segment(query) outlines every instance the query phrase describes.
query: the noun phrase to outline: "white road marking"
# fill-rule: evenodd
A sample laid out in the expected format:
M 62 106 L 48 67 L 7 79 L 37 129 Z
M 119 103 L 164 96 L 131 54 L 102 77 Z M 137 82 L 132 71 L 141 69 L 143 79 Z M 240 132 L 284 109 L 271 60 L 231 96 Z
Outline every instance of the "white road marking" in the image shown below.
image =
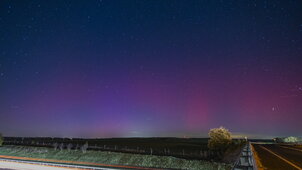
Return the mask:
M 281 147 L 289 149 L 298 151 L 302 152 L 302 150 L 295 148 L 288 147 L 284 146 L 279 146 Z
M 299 170 L 302 170 L 302 168 L 301 168 L 293 163 L 289 161 L 281 156 L 266 148 L 262 146 L 259 146 L 262 148 L 274 155 L 276 156 L 287 163 L 296 168 Z

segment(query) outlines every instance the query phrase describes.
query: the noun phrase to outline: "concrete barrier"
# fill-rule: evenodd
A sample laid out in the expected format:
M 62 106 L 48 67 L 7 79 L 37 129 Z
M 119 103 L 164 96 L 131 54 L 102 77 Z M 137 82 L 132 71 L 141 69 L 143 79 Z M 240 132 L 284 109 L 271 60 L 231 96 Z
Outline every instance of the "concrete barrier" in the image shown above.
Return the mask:
M 251 144 L 249 143 L 244 146 L 238 159 L 234 165 L 233 170 L 257 170 L 257 167 L 254 158 L 253 153 L 251 149 Z

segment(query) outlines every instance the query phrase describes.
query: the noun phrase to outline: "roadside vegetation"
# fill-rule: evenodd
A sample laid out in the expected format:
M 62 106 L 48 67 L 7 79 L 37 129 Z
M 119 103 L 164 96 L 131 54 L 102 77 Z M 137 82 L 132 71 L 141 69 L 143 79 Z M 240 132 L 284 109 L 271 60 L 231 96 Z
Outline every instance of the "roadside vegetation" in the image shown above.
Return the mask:
M 126 165 L 146 167 L 152 167 L 174 169 L 188 169 L 193 170 L 197 169 L 218 170 L 227 170 L 231 169 L 231 165 L 222 163 L 198 160 L 189 160 L 177 158 L 169 156 L 142 155 L 138 154 L 119 153 L 115 152 L 99 151 L 93 151 L 89 150 L 85 153 L 79 150 L 75 151 L 76 150 L 67 151 L 69 150 L 56 150 L 52 148 L 39 147 L 21 146 L 4 146 L 0 148 L 0 154 L 3 155 L 14 156 L 35 158 L 50 159 L 59 160 L 74 161 L 78 161 L 96 163 L 110 164 L 117 165 Z
M 210 138 L 208 142 L 208 147 L 212 150 L 224 151 L 228 148 L 232 141 L 231 134 L 228 129 L 224 128 L 225 127 L 221 127 L 219 128 L 215 128 L 210 130 L 209 132 L 209 136 Z
M 229 163 L 233 163 L 237 160 L 242 148 L 245 144 L 247 140 L 241 139 L 232 139 L 231 134 L 229 130 L 223 127 L 218 127 L 220 128 L 215 128 L 210 130 L 209 132 L 209 136 L 210 138 L 208 142 L 208 148 L 213 151 L 217 152 L 222 153 L 215 159 L 221 161 L 219 162 Z
M 231 169 L 232 165 L 238 158 L 242 147 L 245 143 L 245 140 L 239 139 L 232 139 L 229 130 L 223 127 L 209 130 L 209 138 L 120 138 L 106 139 L 54 138 L 31 138 L 9 137 L 5 138 L 4 146 L 0 148 L 0 155 L 14 156 L 36 158 L 49 159 L 67 161 L 79 161 L 93 163 L 120 165 L 125 165 L 162 168 L 175 169 L 218 169 L 222 170 L 227 169 Z
M 6 136 L 4 145 L 32 146 L 39 147 L 48 147 L 53 148 L 56 150 L 80 150 L 84 153 L 86 150 L 105 151 L 128 153 L 137 154 L 151 155 L 164 156 L 173 156 L 173 157 L 189 159 L 206 160 L 211 161 L 209 160 L 221 161 L 216 158 L 220 158 L 222 153 L 217 151 L 211 150 L 210 151 L 207 145 L 208 143 L 208 138 L 113 138 L 99 139 L 61 138 L 43 138 L 39 137 L 35 138 L 7 137 Z

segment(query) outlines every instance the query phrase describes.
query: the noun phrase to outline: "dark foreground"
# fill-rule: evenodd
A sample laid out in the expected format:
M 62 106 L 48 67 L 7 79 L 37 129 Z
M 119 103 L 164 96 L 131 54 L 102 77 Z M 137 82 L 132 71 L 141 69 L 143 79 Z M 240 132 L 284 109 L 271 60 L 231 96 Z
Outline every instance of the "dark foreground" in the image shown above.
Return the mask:
M 253 144 L 255 151 L 258 156 L 259 161 L 262 165 L 263 170 L 264 169 L 273 170 L 302 170 L 302 150 L 296 147 L 288 145 L 268 144 Z

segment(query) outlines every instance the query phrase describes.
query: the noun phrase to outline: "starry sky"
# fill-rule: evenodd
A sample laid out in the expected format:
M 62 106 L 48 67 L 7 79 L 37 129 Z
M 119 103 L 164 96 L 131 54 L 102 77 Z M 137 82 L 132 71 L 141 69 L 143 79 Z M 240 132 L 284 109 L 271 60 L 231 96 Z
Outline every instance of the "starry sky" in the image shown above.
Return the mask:
M 46 136 L 69 137 L 151 137 L 155 136 L 192 137 L 206 137 L 210 128 L 224 126 L 235 134 L 255 137 L 302 135 L 302 0 L 252 0 L 246 1 L 224 0 L 169 0 L 161 1 L 139 0 L 54 0 L 49 1 L 37 0 L 0 0 L 0 131 L 6 136 Z

